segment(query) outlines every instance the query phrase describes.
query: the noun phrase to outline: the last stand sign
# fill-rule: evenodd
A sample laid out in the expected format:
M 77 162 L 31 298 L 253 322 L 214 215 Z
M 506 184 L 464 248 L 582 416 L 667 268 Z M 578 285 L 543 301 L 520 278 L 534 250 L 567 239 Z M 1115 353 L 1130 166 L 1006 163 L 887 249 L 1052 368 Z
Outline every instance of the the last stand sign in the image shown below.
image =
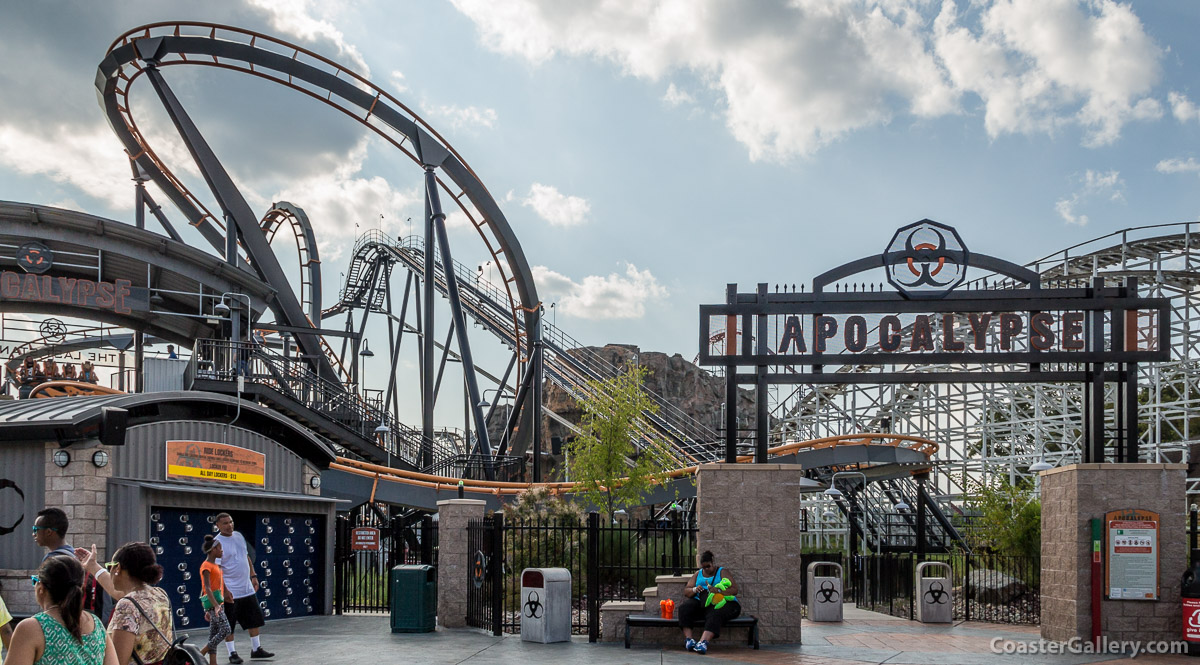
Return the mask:
M 969 251 L 954 228 L 926 219 L 899 229 L 883 253 L 863 258 L 817 276 L 810 292 L 769 292 L 764 284 L 751 293 L 738 293 L 735 285 L 729 285 L 726 304 L 700 306 L 701 365 L 758 368 L 757 375 L 739 375 L 738 382 L 749 383 L 766 377 L 771 383 L 834 383 L 906 381 L 1015 381 L 1084 380 L 1087 371 L 1103 371 L 1102 364 L 1169 360 L 1170 304 L 1167 298 L 1139 298 L 1133 278 L 1108 287 L 1099 278 L 1063 288 L 1044 288 L 1039 274 L 1012 262 Z M 924 374 L 885 372 L 824 372 L 825 366 L 898 366 L 942 363 L 960 369 Z M 859 274 L 882 270 L 893 289 L 833 288 Z M 991 288 L 980 279 L 963 289 L 969 267 L 990 278 Z M 762 376 L 768 368 L 783 366 L 790 371 Z

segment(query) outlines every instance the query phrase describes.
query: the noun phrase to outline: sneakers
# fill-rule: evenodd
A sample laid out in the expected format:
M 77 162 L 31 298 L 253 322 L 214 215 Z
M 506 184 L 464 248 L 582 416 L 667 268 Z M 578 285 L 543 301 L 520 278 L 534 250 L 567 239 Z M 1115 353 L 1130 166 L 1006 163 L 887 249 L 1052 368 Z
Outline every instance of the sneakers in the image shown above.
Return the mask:
M 260 646 L 259 648 L 252 651 L 250 655 L 251 659 L 266 659 L 274 657 L 274 653 L 266 651 L 265 649 Z
M 708 641 L 701 641 L 696 643 L 692 650 L 696 653 L 703 655 L 707 653 L 708 647 Z
M 229 663 L 232 665 L 240 665 L 244 662 L 242 658 L 235 651 L 229 653 Z
M 692 651 L 697 644 L 696 639 L 688 638 L 685 643 L 685 651 Z

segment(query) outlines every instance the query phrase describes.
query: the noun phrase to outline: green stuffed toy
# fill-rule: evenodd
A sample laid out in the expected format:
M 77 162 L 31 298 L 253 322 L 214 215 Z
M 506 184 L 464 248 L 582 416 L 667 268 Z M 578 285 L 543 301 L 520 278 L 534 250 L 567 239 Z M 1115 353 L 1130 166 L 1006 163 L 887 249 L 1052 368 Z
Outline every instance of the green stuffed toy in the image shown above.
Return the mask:
M 724 592 L 728 590 L 732 583 L 729 578 L 724 578 L 716 583 L 709 592 L 706 597 L 705 606 L 711 606 L 715 609 L 720 609 L 726 604 L 727 600 Z

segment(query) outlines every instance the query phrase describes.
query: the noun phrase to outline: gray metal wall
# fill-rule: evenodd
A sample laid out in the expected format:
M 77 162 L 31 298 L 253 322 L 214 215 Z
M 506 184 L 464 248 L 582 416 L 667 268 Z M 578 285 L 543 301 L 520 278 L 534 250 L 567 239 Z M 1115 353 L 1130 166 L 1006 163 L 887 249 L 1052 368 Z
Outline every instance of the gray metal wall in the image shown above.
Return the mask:
M 235 426 L 230 427 L 212 422 L 175 420 L 134 426 L 128 429 L 125 446 L 110 448 L 115 477 L 131 479 L 165 481 L 165 440 L 192 440 L 225 443 L 266 454 L 266 490 L 299 493 L 304 493 L 303 468 L 304 462 L 299 456 L 278 443 L 255 432 Z M 232 495 L 238 488 L 231 488 Z
M 36 518 L 36 513 L 44 507 L 46 450 L 43 444 L 21 444 L 3 443 L 0 447 L 0 477 L 14 482 L 24 494 L 24 501 L 13 488 L 0 489 L 0 525 L 11 526 L 23 515 L 24 519 L 14 532 L 0 536 L 0 569 L 28 569 L 37 568 L 44 552 L 34 544 L 30 529 Z
M 110 515 L 121 515 L 121 519 L 108 519 L 108 541 L 112 552 L 123 543 L 149 540 L 151 508 L 209 509 L 214 513 L 222 511 L 259 511 L 284 512 L 299 515 L 325 515 L 324 589 L 325 593 L 323 613 L 331 614 L 334 585 L 335 504 L 329 501 L 293 500 L 278 498 L 265 498 L 242 494 L 234 489 L 227 493 L 207 493 L 165 490 L 143 486 L 134 481 L 114 478 L 108 482 L 108 510 Z

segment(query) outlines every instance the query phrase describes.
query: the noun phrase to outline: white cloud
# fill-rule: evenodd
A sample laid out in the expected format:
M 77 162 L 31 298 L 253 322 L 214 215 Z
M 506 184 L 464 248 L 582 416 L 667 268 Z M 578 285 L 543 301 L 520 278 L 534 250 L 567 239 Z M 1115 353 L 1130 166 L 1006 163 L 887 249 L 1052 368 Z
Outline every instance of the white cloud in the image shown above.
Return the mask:
M 1172 112 L 1175 118 L 1180 122 L 1186 123 L 1195 120 L 1200 120 L 1200 107 L 1190 101 L 1186 95 L 1172 90 L 1168 95 L 1168 100 L 1172 108 Z
M 1088 215 L 1077 213 L 1076 210 L 1080 205 L 1097 199 L 1104 198 L 1111 202 L 1124 202 L 1123 189 L 1125 183 L 1120 177 L 1119 172 L 1115 170 L 1104 172 L 1086 170 L 1079 189 L 1071 197 L 1062 199 L 1056 202 L 1055 209 L 1061 218 L 1068 224 L 1084 226 L 1090 222 Z
M 385 231 L 393 234 L 402 233 L 408 224 L 404 221 L 423 207 L 423 196 L 420 184 L 406 190 L 397 190 L 381 176 L 363 177 L 361 173 L 366 160 L 368 138 L 364 137 L 330 172 L 309 175 L 289 182 L 272 196 L 273 201 L 290 201 L 304 209 L 315 229 L 323 260 L 331 261 L 339 257 L 342 250 L 351 246 L 346 237 L 356 222 L 363 227 L 374 227 L 380 214 L 384 215 L 382 222 Z M 265 210 L 267 206 L 260 204 L 259 208 Z
M 532 208 L 537 215 L 554 226 L 569 227 L 586 223 L 591 206 L 587 200 L 577 196 L 561 194 L 555 187 L 538 183 L 534 183 L 531 187 L 528 196 L 521 201 L 522 205 Z
M 669 293 L 648 270 L 640 271 L 632 264 L 626 264 L 624 274 L 612 273 L 606 276 L 588 276 L 577 282 L 544 266 L 533 266 L 532 271 L 544 303 L 556 302 L 556 308 L 562 315 L 588 319 L 635 319 L 644 316 L 647 302 L 665 299 Z
M 107 127 L 97 124 L 88 131 L 77 125 L 54 128 L 52 136 L 29 132 L 12 125 L 0 125 L 0 164 L 24 175 L 43 175 L 58 183 L 77 187 L 86 194 L 102 201 L 113 208 L 127 208 L 132 202 L 131 173 L 128 160 L 124 158 L 120 142 Z
M 1171 174 L 1176 173 L 1200 172 L 1200 164 L 1192 156 L 1185 160 L 1180 158 L 1171 158 L 1162 160 L 1156 164 L 1155 170 L 1161 173 Z
M 677 88 L 675 84 L 671 83 L 663 96 L 662 100 L 670 106 L 674 107 L 683 104 L 692 104 L 695 100 L 690 94 Z
M 398 94 L 408 90 L 404 74 L 398 70 L 393 70 L 388 77 L 388 81 L 390 85 L 389 93 Z
M 356 73 L 369 78 L 369 68 L 357 47 L 347 42 L 342 32 L 336 28 L 330 19 L 338 13 L 340 3 L 330 2 L 318 2 L 314 0 L 249 0 L 249 4 L 264 12 L 269 22 L 274 29 L 305 41 L 329 40 L 338 52 L 335 61 L 341 62 L 347 59 L 352 62 Z
M 453 105 L 423 105 L 422 109 L 424 113 L 431 120 L 437 119 L 449 124 L 449 126 L 457 130 L 475 128 L 493 128 L 497 121 L 497 113 L 491 108 L 471 106 L 461 107 Z
M 564 3 L 557 0 L 451 0 L 476 25 L 486 47 L 538 63 L 561 53 L 613 61 L 628 75 L 655 80 L 678 71 L 694 74 L 724 97 L 726 126 L 754 160 L 781 160 L 809 154 L 857 129 L 888 123 L 902 113 L 918 119 L 962 113 L 965 94 L 983 100 L 986 132 L 993 138 L 1003 134 L 1051 132 L 1069 123 L 1082 126 L 1088 146 L 1114 142 L 1126 122 L 1161 117 L 1162 105 L 1147 96 L 1160 75 L 1161 52 L 1130 8 L 1113 0 L 999 0 L 967 3 L 972 20 L 960 20 L 955 1 L 935 5 L 927 0 L 866 0 L 832 3 L 821 0 L 777 0 L 749 5 L 715 0 L 647 0 L 643 2 Z M 681 92 L 671 84 L 663 100 L 671 105 Z

